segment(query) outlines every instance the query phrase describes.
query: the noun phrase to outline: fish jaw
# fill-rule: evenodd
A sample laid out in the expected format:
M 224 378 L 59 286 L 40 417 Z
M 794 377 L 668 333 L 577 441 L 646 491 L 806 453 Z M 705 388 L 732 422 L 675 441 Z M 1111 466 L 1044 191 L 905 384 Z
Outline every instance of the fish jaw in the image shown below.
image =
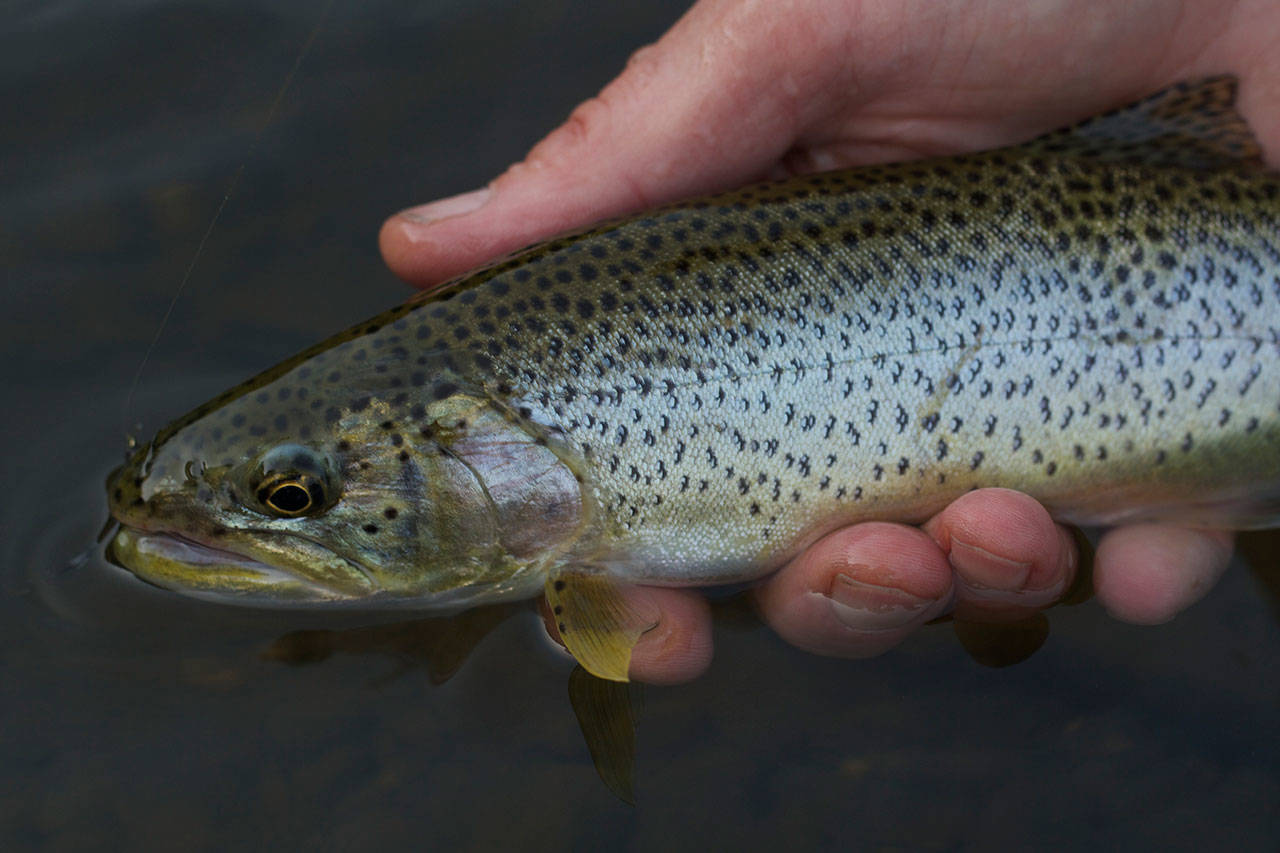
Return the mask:
M 108 555 L 111 560 L 151 584 L 177 592 L 202 598 L 248 604 L 259 602 L 264 605 L 316 605 L 366 598 L 377 591 L 373 582 L 361 568 L 333 555 L 322 563 L 301 559 L 284 560 L 273 554 L 271 565 L 251 555 L 197 541 L 175 533 L 148 530 L 122 525 L 108 545 Z
M 198 543 L 179 535 L 120 526 L 107 546 L 106 559 L 147 583 L 184 596 L 222 604 L 269 609 L 297 609 L 398 610 L 445 616 L 475 607 L 528 599 L 540 590 L 547 574 L 541 567 L 523 567 L 497 578 L 448 590 L 427 592 L 387 587 L 363 567 L 352 565 L 350 575 L 317 577 L 312 569 L 305 572 L 268 564 L 239 553 Z

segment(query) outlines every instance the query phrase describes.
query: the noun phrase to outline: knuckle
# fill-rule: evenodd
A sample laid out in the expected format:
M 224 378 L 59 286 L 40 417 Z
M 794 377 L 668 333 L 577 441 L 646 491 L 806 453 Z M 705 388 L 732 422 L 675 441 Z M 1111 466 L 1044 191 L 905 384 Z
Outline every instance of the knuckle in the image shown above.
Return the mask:
M 624 73 L 618 81 L 628 81 L 633 85 L 641 87 L 658 76 L 661 64 L 657 47 L 651 44 L 639 48 L 630 55 L 626 63 Z
M 606 132 L 611 123 L 613 108 L 609 91 L 605 91 L 579 104 L 571 113 L 564 125 L 565 134 L 570 142 L 577 146 L 590 147 L 591 143 Z
M 601 147 L 610 127 L 613 108 L 605 92 L 581 103 L 574 109 L 564 123 L 530 151 L 526 161 L 528 165 L 541 169 L 572 165 L 580 161 L 582 157 Z
M 661 76 L 662 63 L 656 46 L 650 44 L 634 52 L 628 60 L 624 72 L 611 82 L 599 93 L 576 106 L 562 125 L 532 150 L 526 162 L 539 167 L 576 164 L 581 157 L 603 149 L 613 134 L 620 116 L 626 116 L 625 105 L 634 103 L 640 94 Z

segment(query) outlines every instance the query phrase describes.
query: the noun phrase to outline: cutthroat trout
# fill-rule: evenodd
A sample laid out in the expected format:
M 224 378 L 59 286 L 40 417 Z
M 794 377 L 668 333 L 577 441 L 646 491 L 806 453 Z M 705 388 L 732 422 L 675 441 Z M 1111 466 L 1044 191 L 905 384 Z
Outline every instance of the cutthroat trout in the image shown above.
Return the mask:
M 115 559 L 144 579 L 170 589 L 249 604 L 354 602 L 428 609 L 459 608 L 547 592 L 569 649 L 595 675 L 622 681 L 640 630 L 616 584 L 706 585 L 761 577 L 834 528 L 868 519 L 922 521 L 971 488 L 1004 485 L 1033 495 L 1061 522 L 1099 525 L 1150 519 L 1237 529 L 1275 525 L 1280 512 L 1280 177 L 1265 169 L 1249 130 L 1233 108 L 1234 80 L 1219 78 L 1176 86 L 1138 103 L 1021 145 L 995 151 L 807 176 L 674 205 L 539 245 L 373 318 L 232 389 L 166 427 L 111 478 L 108 497 L 119 528 L 110 547 Z

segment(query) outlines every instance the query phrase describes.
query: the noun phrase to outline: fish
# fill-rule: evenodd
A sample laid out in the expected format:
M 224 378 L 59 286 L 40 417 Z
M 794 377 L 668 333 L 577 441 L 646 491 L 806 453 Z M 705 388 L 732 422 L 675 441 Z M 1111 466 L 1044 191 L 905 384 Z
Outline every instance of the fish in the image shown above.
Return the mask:
M 566 647 L 593 676 L 624 682 L 633 645 L 651 623 L 627 604 L 627 584 L 704 587 L 760 579 L 835 528 L 871 519 L 920 523 L 972 488 L 1009 487 L 1032 495 L 1061 523 L 1104 526 L 1152 519 L 1208 528 L 1257 529 L 1280 524 L 1280 182 L 1235 106 L 1236 80 L 1221 76 L 1177 84 L 1140 101 L 1015 146 L 982 152 L 813 174 L 670 205 L 533 246 L 354 326 L 201 405 L 145 442 L 108 480 L 112 559 L 147 582 L 180 592 L 248 606 L 381 607 L 444 612 L 545 594 Z

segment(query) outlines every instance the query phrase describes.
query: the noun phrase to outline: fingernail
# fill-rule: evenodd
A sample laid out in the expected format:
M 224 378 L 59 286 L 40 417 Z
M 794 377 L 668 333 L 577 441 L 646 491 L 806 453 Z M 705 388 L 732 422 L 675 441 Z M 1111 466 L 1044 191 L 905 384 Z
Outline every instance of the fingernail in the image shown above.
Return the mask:
M 827 596 L 837 619 L 849 628 L 862 632 L 874 633 L 900 629 L 909 624 L 923 611 L 936 602 L 907 592 L 898 588 L 873 584 L 859 580 L 841 572 L 834 577 Z
M 1023 589 L 1033 564 L 1003 557 L 980 547 L 953 537 L 949 557 L 951 563 L 958 573 L 958 581 L 971 591 L 1017 591 Z
M 486 187 L 481 189 L 438 200 L 427 204 L 407 209 L 399 213 L 400 218 L 419 225 L 428 225 L 439 221 L 473 212 L 485 204 L 492 195 L 490 188 Z

